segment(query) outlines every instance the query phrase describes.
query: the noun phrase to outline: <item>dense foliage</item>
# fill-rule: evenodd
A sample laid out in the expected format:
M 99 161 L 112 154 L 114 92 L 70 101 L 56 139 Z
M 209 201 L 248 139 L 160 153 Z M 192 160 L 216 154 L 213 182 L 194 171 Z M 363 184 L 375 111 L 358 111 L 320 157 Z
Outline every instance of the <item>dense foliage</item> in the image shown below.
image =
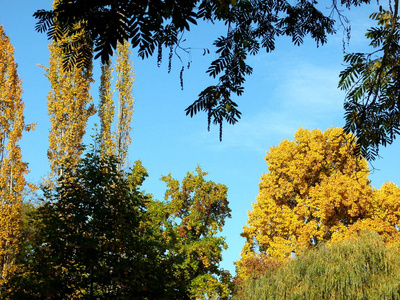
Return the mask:
M 219 267 L 226 244 L 224 238 L 217 236 L 230 215 L 226 186 L 205 180 L 206 173 L 199 167 L 180 182 L 170 175 L 161 177 L 168 187 L 163 201 L 156 200 L 140 190 L 147 173 L 139 161 L 129 172 L 126 165 L 133 109 L 132 85 L 133 77 L 129 53 L 130 42 L 143 59 L 156 53 L 160 64 L 166 47 L 169 54 L 169 65 L 178 50 L 191 51 L 181 44 L 183 34 L 199 21 L 223 22 L 228 32 L 215 40 L 216 58 L 206 72 L 219 82 L 204 89 L 185 112 L 192 116 L 202 110 L 207 113 L 209 126 L 212 121 L 222 129 L 223 120 L 234 125 L 241 114 L 231 96 L 242 94 L 245 77 L 253 72 L 246 60 L 261 50 L 274 51 L 276 36 L 289 36 L 294 44 L 300 45 L 307 34 L 319 44 L 327 42 L 327 35 L 335 32 L 333 14 L 324 15 L 315 1 L 210 0 L 170 1 L 59 0 L 54 2 L 54 10 L 36 12 L 38 31 L 46 31 L 52 39 L 50 65 L 46 70 L 52 88 L 47 99 L 51 124 L 48 155 L 54 178 L 43 192 L 43 203 L 37 207 L 21 204 L 28 164 L 22 162 L 18 143 L 24 130 L 32 129 L 24 124 L 21 90 L 11 44 L 0 25 L 0 226 L 0 298 L 29 299 L 229 299 L 232 289 L 230 274 Z M 346 129 L 332 128 L 324 132 L 299 129 L 293 141 L 284 141 L 266 155 L 269 173 L 263 175 L 258 197 L 242 235 L 247 239 L 238 264 L 238 299 L 274 298 L 279 299 L 400 299 L 398 248 L 400 244 L 400 189 L 394 184 L 386 182 L 379 190 L 371 188 L 367 161 L 357 154 L 363 153 L 367 159 L 374 159 L 380 146 L 392 142 L 400 131 L 399 104 L 399 35 L 398 0 L 386 10 L 382 8 L 370 17 L 379 23 L 367 33 L 375 52 L 349 54 L 344 57 L 348 67 L 341 74 L 340 86 L 346 91 Z M 88 119 L 96 111 L 90 103 L 91 63 L 93 51 L 103 60 L 99 112 L 101 129 L 98 145 L 82 158 L 82 140 Z M 115 107 L 112 100 L 110 55 L 118 48 L 116 88 L 119 92 L 117 131 L 111 132 Z M 349 8 L 370 0 L 342 0 L 341 4 Z M 345 22 L 336 1 L 332 1 L 331 13 L 337 13 L 340 21 Z M 355 132 L 359 145 L 353 135 L 349 131 Z
M 133 63 L 130 58 L 129 41 L 122 44 L 118 44 L 118 49 L 115 68 L 116 72 L 116 77 L 115 89 L 118 95 L 118 102 L 114 104 L 112 88 L 112 81 L 113 65 L 110 61 L 101 66 L 101 75 L 99 92 L 100 100 L 98 112 L 100 119 L 100 128 L 101 150 L 105 155 L 113 155 L 117 156 L 120 163 L 120 169 L 127 166 L 128 149 L 131 143 L 131 135 L 130 137 L 132 117 L 134 112 L 133 107 L 134 98 L 132 89 L 134 80 Z M 118 108 L 117 117 L 114 124 L 115 108 Z M 111 129 L 115 124 L 116 130 L 112 131 Z
M 295 135 L 295 141 L 284 140 L 278 147 L 272 147 L 266 157 L 269 172 L 262 176 L 257 201 L 253 206 L 253 211 L 249 212 L 249 218 L 242 234 L 247 240 L 238 263 L 238 276 L 243 279 L 255 271 L 262 272 L 264 268 L 258 269 L 253 265 L 266 266 L 298 256 L 306 249 L 315 247 L 322 243 L 346 239 L 363 228 L 373 229 L 383 236 L 386 243 L 399 244 L 398 224 L 400 220 L 398 210 L 400 189 L 394 184 L 385 184 L 381 190 L 372 189 L 368 176 L 369 172 L 366 160 L 354 155 L 355 141 L 353 135 L 344 133 L 341 128 L 331 128 L 322 133 L 319 129 L 311 131 L 300 129 Z
M 24 121 L 24 104 L 21 97 L 22 93 L 21 80 L 17 72 L 17 64 L 14 59 L 14 49 L 2 26 L 0 26 L 0 229 L 0 294 L 2 291 L 2 286 L 8 279 L 16 269 L 15 262 L 15 255 L 20 251 L 22 202 L 22 193 L 27 184 L 25 176 L 28 172 L 28 164 L 22 160 L 21 150 L 19 144 L 24 131 L 33 129 L 34 125 L 26 125 Z
M 38 208 L 35 214 L 37 232 L 32 242 L 32 251 L 29 252 L 14 289 L 12 297 L 46 298 L 107 298 L 114 297 L 123 298 L 130 294 L 134 297 L 141 297 L 151 285 L 154 291 L 157 282 L 153 276 L 145 276 L 151 265 L 156 271 L 152 257 L 152 252 L 138 228 L 144 209 L 146 197 L 131 186 L 125 175 L 117 171 L 116 161 L 111 158 L 103 159 L 96 152 L 86 156 L 74 170 L 66 169 L 64 175 L 60 177 L 55 188 L 45 191 L 46 202 Z M 143 255 L 142 251 L 148 253 L 147 257 Z
M 279 268 L 274 267 L 267 269 L 262 277 L 255 279 L 251 278 L 245 283 L 244 288 L 233 298 L 237 300 L 241 299 L 248 300 L 271 299 L 302 299 L 306 300 L 333 299 L 350 299 L 355 300 L 360 299 L 400 299 L 400 262 L 398 248 L 387 248 L 379 235 L 372 231 L 363 231 L 348 240 L 341 241 L 330 246 L 322 246 L 317 249 L 307 251 L 302 256 L 293 259 Z
M 181 183 L 170 175 L 161 177 L 168 187 L 164 201 L 153 202 L 150 208 L 153 217 L 151 226 L 154 232 L 158 232 L 167 248 L 167 259 L 173 277 L 172 290 L 177 291 L 173 299 L 201 299 L 215 298 L 222 299 L 227 299 L 230 294 L 230 272 L 220 269 L 219 264 L 222 259 L 222 250 L 227 248 L 224 238 L 215 236 L 221 230 L 225 223 L 225 219 L 230 216 L 227 197 L 227 186 L 204 180 L 207 173 L 196 167 L 196 173 L 188 173 Z
M 157 201 L 140 191 L 140 186 L 147 175 L 146 170 L 137 162 L 131 173 L 127 174 L 119 170 L 119 162 L 113 157 L 106 156 L 95 150 L 88 153 L 75 168 L 64 170 L 55 187 L 44 190 L 45 202 L 32 213 L 30 226 L 32 232 L 25 238 L 24 251 L 19 258 L 19 271 L 8 283 L 8 296 L 14 299 L 75 299 L 79 298 L 90 299 L 205 299 L 206 295 L 215 295 L 225 300 L 229 295 L 229 274 L 219 268 L 222 248 L 226 247 L 223 238 L 214 236 L 220 231 L 229 212 L 225 186 L 204 180 L 204 173 L 198 168 L 198 175 L 189 174 L 183 181 L 184 196 L 177 189 L 179 183 L 169 177 L 164 180 L 169 183 L 166 198 L 171 197 L 171 201 Z
M 86 131 L 86 126 L 90 116 L 94 115 L 96 111 L 93 105 L 93 100 L 90 94 L 91 83 L 93 82 L 91 65 L 84 69 L 73 68 L 69 70 L 63 70 L 62 65 L 60 43 L 51 43 L 49 47 L 50 56 L 49 61 L 49 67 L 45 67 L 47 77 L 51 86 L 47 99 L 48 114 L 50 118 L 51 126 L 49 133 L 49 147 L 47 154 L 51 168 L 51 172 L 49 182 L 56 180 L 62 174 L 63 168 L 71 168 L 77 165 L 83 152 L 83 138 Z

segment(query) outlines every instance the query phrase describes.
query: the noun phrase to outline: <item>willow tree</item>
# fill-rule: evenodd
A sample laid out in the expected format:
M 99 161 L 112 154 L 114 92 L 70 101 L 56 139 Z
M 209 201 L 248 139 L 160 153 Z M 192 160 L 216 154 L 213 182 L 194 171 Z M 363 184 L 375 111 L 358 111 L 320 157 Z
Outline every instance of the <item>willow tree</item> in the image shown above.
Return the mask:
M 17 73 L 17 65 L 14 59 L 14 49 L 2 26 L 0 26 L 0 229 L 0 289 L 17 267 L 14 260 L 20 246 L 22 218 L 22 213 L 21 209 L 23 188 L 27 185 L 24 176 L 28 171 L 28 165 L 21 158 L 21 151 L 18 143 L 22 137 L 23 131 L 33 129 L 33 125 L 25 126 L 23 113 L 24 107 L 21 96 L 22 92 L 21 81 Z
M 332 128 L 323 132 L 316 130 L 310 131 L 302 129 L 296 132 L 294 141 L 283 140 L 279 146 L 271 148 L 266 156 L 269 172 L 262 176 L 257 201 L 253 206 L 253 211 L 249 212 L 247 224 L 242 235 L 246 240 L 238 266 L 239 277 L 246 278 L 254 269 L 255 261 L 267 266 L 274 262 L 282 262 L 299 255 L 306 249 L 315 247 L 322 243 L 339 241 L 348 238 L 362 229 L 368 228 L 378 231 L 388 243 L 398 243 L 399 239 L 398 227 L 400 218 L 398 212 L 400 190 L 397 186 L 389 184 L 384 185 L 381 191 L 373 190 L 368 179 L 369 172 L 366 160 L 353 154 L 357 145 L 353 135 L 347 134 L 340 128 Z
M 92 81 L 92 70 L 91 66 L 79 68 L 75 67 L 70 70 L 63 69 L 61 60 L 62 54 L 59 44 L 53 43 L 49 45 L 50 55 L 50 66 L 46 69 L 47 73 L 46 75 L 49 80 L 51 85 L 51 89 L 48 96 L 48 114 L 50 115 L 51 125 L 49 136 L 49 143 L 48 156 L 51 168 L 51 172 L 52 176 L 61 176 L 63 168 L 69 168 L 77 164 L 82 153 L 82 140 L 85 133 L 88 118 L 95 113 L 94 107 L 90 103 L 92 99 L 89 92 Z
M 272 268 L 268 270 L 259 278 L 250 278 L 246 283 L 243 289 L 236 294 L 234 300 L 283 299 L 311 300 L 318 299 L 350 299 L 355 300 L 360 299 L 400 299 L 400 293 L 399 287 L 400 281 L 400 263 L 398 247 L 386 247 L 383 238 L 373 231 L 364 230 L 347 240 L 343 240 L 328 247 L 324 246 L 306 251 L 301 257 L 290 261 L 279 268 Z

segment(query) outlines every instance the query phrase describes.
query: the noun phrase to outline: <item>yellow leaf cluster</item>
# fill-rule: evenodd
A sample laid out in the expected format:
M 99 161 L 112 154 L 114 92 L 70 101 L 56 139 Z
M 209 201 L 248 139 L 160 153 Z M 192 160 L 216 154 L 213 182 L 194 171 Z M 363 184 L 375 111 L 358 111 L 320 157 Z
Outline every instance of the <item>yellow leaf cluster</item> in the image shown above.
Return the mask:
M 241 236 L 247 238 L 238 264 L 238 275 L 244 278 L 249 275 L 245 262 L 256 257 L 266 260 L 283 261 L 300 254 L 305 249 L 314 247 L 322 242 L 333 242 L 344 239 L 365 228 L 373 229 L 385 237 L 388 243 L 399 243 L 398 229 L 400 201 L 400 189 L 392 183 L 387 183 L 379 190 L 373 190 L 368 179 L 369 171 L 366 160 L 355 156 L 354 152 L 356 145 L 354 136 L 344 133 L 341 128 L 332 128 L 325 131 L 300 129 L 296 132 L 294 141 L 283 140 L 278 147 L 271 147 L 266 156 L 269 172 L 262 175 L 257 200 L 253 205 L 253 210 L 248 213 L 248 221 Z
M 114 118 L 114 114 L 115 106 L 112 98 L 111 83 L 112 66 L 109 61 L 106 65 L 101 66 L 101 75 L 99 92 L 100 96 L 99 115 L 100 121 L 101 153 L 110 156 L 115 154 L 115 138 L 111 130 L 111 128 Z
M 116 89 L 119 91 L 118 104 L 118 120 L 116 136 L 117 155 L 119 156 L 121 166 L 126 163 L 126 156 L 131 140 L 130 136 L 132 116 L 133 114 L 133 99 L 132 92 L 134 75 L 132 69 L 133 69 L 129 59 L 130 49 L 130 45 L 128 41 L 123 44 L 118 44 L 118 52 L 116 69 L 117 75 Z
M 10 276 L 17 269 L 14 262 L 15 256 L 19 251 L 21 235 L 22 215 L 21 209 L 22 197 L 22 192 L 26 184 L 24 176 L 28 171 L 28 165 L 21 160 L 21 151 L 18 143 L 22 137 L 23 131 L 34 129 L 34 124 L 25 126 L 23 113 L 24 105 L 21 96 L 22 92 L 21 85 L 21 81 L 17 73 L 17 65 L 14 59 L 14 49 L 4 31 L 3 27 L 0 25 L 0 229 L 0 289 Z
M 51 89 L 48 96 L 48 112 L 51 122 L 51 128 L 49 134 L 49 142 L 48 157 L 51 168 L 52 176 L 59 176 L 62 172 L 62 168 L 69 168 L 76 165 L 83 150 L 82 146 L 82 142 L 88 118 L 95 113 L 95 107 L 91 104 L 92 100 L 90 93 L 90 85 L 92 82 L 92 72 L 91 68 L 75 68 L 71 70 L 64 70 L 62 63 L 62 55 L 60 47 L 54 43 L 49 45 L 50 55 L 50 66 L 46 69 L 48 78 L 51 85 Z
M 114 119 L 114 114 L 115 106 L 112 97 L 111 84 L 113 68 L 110 63 L 102 66 L 102 71 L 100 87 L 100 98 L 99 113 L 101 128 L 100 134 L 101 142 L 101 153 L 107 155 L 116 155 L 120 161 L 118 167 L 121 169 L 126 164 L 128 148 L 131 143 L 131 139 L 130 135 L 132 116 L 134 111 L 133 106 L 134 99 L 132 95 L 132 91 L 134 78 L 133 67 L 130 58 L 130 43 L 126 40 L 123 44 L 119 43 L 117 47 L 116 74 L 117 72 L 116 88 L 118 95 L 118 111 L 116 129 L 113 133 L 111 129 Z

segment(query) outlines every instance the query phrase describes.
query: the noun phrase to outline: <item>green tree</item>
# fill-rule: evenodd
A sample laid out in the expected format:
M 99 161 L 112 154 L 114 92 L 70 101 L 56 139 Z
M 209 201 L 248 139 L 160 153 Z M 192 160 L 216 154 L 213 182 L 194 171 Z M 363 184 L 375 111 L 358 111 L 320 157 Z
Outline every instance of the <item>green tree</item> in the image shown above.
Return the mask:
M 136 181 L 128 180 L 129 176 L 118 170 L 118 161 L 113 157 L 102 156 L 97 150 L 88 153 L 75 168 L 65 170 L 54 189 L 45 190 L 46 202 L 35 211 L 33 226 L 37 232 L 32 242 L 32 249 L 22 261 L 24 265 L 19 275 L 11 281 L 11 299 L 75 299 L 79 298 L 94 299 L 151 299 L 162 298 L 163 269 L 157 267 L 155 245 L 145 241 L 151 233 L 140 226 L 149 197 L 141 192 L 134 182 L 143 183 L 144 173 L 139 170 L 133 172 Z
M 215 39 L 216 57 L 206 72 L 218 81 L 200 92 L 196 101 L 186 109 L 186 113 L 191 116 L 203 110 L 208 116 L 208 126 L 212 122 L 220 126 L 221 133 L 223 121 L 233 124 L 237 122 L 241 115 L 233 98 L 243 94 L 246 76 L 252 74 L 252 67 L 247 64 L 247 58 L 264 50 L 269 53 L 275 49 L 275 39 L 280 36 L 289 36 L 295 45 L 301 45 L 305 36 L 310 36 L 318 45 L 327 42 L 327 35 L 335 33 L 335 15 L 342 25 L 346 25 L 338 1 L 330 1 L 331 7 L 324 12 L 319 9 L 317 1 L 245 0 L 188 0 L 166 1 L 159 0 L 143 1 L 114 0 L 94 1 L 79 0 L 75 1 L 58 0 L 52 11 L 39 10 L 34 15 L 38 20 L 36 29 L 42 32 L 46 31 L 51 39 L 57 40 L 65 33 L 72 38 L 63 44 L 64 61 L 66 66 L 88 64 L 90 57 L 90 50 L 94 49 L 96 57 L 100 57 L 103 63 L 107 62 L 115 49 L 118 42 L 122 43 L 126 40 L 130 40 L 133 48 L 137 49 L 139 56 L 145 59 L 157 52 L 158 62 L 161 63 L 163 50 L 168 49 L 170 60 L 178 50 L 191 51 L 182 42 L 181 36 L 199 23 L 206 21 L 213 23 L 223 23 L 226 27 L 226 34 Z M 339 3 L 346 8 L 371 2 L 369 0 L 343 0 Z M 78 36 L 77 32 L 83 27 L 87 35 Z M 325 2 L 322 8 L 327 8 Z M 210 52 L 207 48 L 204 53 Z
M 225 219 L 230 216 L 227 197 L 227 186 L 204 180 L 205 173 L 198 166 L 195 173 L 188 173 L 181 183 L 170 175 L 161 177 L 166 183 L 168 188 L 165 194 L 165 201 L 153 201 L 149 208 L 149 212 L 152 217 L 150 221 L 152 230 L 164 244 L 164 262 L 168 269 L 168 299 L 209 299 L 214 297 L 220 299 L 227 299 L 230 293 L 230 273 L 218 267 L 222 257 L 222 250 L 227 247 L 223 237 L 216 236 L 222 229 L 225 223 Z
M 395 0 L 388 10 L 384 10 L 381 6 L 378 13 L 374 13 L 369 17 L 377 22 L 377 26 L 370 28 L 366 34 L 374 51 L 367 53 L 351 53 L 346 55 L 344 60 L 348 67 L 340 73 L 339 87 L 346 91 L 345 114 L 346 124 L 345 129 L 354 133 L 357 137 L 361 152 L 368 160 L 374 160 L 378 155 L 380 145 L 385 146 L 392 143 L 400 131 L 400 108 L 398 97 L 400 90 L 400 50 L 399 46 L 400 34 L 399 1 Z
M 322 246 L 317 249 L 309 250 L 301 256 L 293 259 L 280 267 L 272 267 L 266 270 L 262 277 L 255 279 L 251 278 L 245 283 L 244 288 L 237 293 L 233 299 L 238 300 L 243 299 L 248 300 L 271 299 L 302 299 L 306 300 L 321 299 L 339 299 L 343 300 L 350 299 L 355 300 L 360 299 L 400 299 L 400 263 L 398 247 L 386 248 L 381 236 L 372 231 L 362 231 L 350 239 L 338 242 L 330 246 Z
M 226 186 L 205 180 L 205 173 L 198 167 L 195 174 L 189 172 L 181 184 L 170 175 L 162 177 L 168 187 L 164 201 L 154 200 L 139 189 L 148 174 L 139 161 L 135 163 L 131 173 L 119 170 L 119 160 L 114 156 L 107 156 L 98 148 L 86 154 L 76 167 L 67 168 L 54 187 L 44 190 L 45 201 L 37 209 L 26 205 L 26 210 L 31 212 L 26 215 L 23 236 L 23 250 L 19 258 L 19 271 L 9 282 L 7 296 L 13 299 L 78 299 L 207 299 L 214 298 L 227 299 L 230 294 L 230 274 L 219 267 L 226 244 L 224 238 L 215 236 L 221 230 L 229 213 Z

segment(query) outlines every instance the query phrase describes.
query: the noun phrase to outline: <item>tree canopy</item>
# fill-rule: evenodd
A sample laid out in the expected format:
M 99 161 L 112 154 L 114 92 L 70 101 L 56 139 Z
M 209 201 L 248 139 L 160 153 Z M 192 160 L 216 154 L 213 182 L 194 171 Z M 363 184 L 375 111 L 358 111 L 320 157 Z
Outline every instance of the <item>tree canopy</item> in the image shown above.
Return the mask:
M 222 259 L 222 250 L 228 248 L 224 238 L 215 235 L 222 230 L 225 223 L 225 219 L 230 216 L 227 197 L 227 186 L 204 180 L 207 174 L 198 166 L 194 173 L 188 173 L 180 184 L 178 180 L 172 178 L 171 174 L 161 178 L 168 185 L 164 201 L 153 201 L 149 207 L 151 217 L 149 227 L 164 244 L 167 255 L 166 260 L 170 276 L 172 276 L 171 285 L 168 289 L 175 292 L 169 295 L 169 299 L 228 299 L 230 292 L 230 273 L 220 268 L 219 264 Z
M 132 299 L 143 299 L 147 297 L 163 294 L 162 282 L 150 273 L 150 269 L 161 275 L 163 270 L 158 267 L 156 249 L 147 236 L 150 236 L 146 229 L 140 229 L 139 225 L 145 212 L 145 205 L 149 198 L 139 191 L 136 186 L 130 183 L 124 173 L 118 170 L 116 158 L 111 157 L 101 157 L 98 151 L 87 154 L 74 168 L 66 168 L 54 186 L 44 190 L 45 202 L 34 213 L 32 225 L 35 229 L 35 234 L 29 242 L 32 250 L 24 254 L 18 274 L 10 281 L 10 298 L 35 299 L 54 298 L 72 299 L 83 298 L 90 299 L 99 298 L 103 299 L 112 298 L 125 299 L 129 294 Z
M 29 221 L 24 227 L 22 251 L 16 260 L 17 270 L 4 287 L 4 296 L 14 299 L 202 299 L 209 297 L 228 299 L 231 292 L 230 274 L 219 266 L 223 251 L 227 246 L 223 237 L 216 236 L 222 229 L 226 218 L 230 216 L 226 186 L 205 180 L 206 173 L 197 168 L 195 173 L 188 173 L 181 184 L 170 175 L 162 178 L 167 184 L 165 201 L 157 201 L 141 190 L 141 185 L 148 174 L 140 162 L 136 162 L 131 172 L 122 171 L 117 156 L 108 156 L 96 148 L 85 155 L 76 166 L 66 167 L 57 182 L 44 190 L 44 203 L 26 216 Z
M 300 254 L 306 249 L 315 247 L 322 243 L 345 240 L 362 229 L 373 229 L 383 236 L 386 243 L 400 243 L 398 227 L 400 221 L 398 211 L 400 190 L 396 185 L 387 183 L 379 190 L 372 189 L 368 176 L 367 161 L 354 155 L 355 143 L 354 136 L 347 134 L 340 128 L 332 128 L 322 132 L 318 130 L 309 131 L 302 128 L 296 132 L 294 141 L 283 140 L 278 147 L 272 147 L 266 156 L 269 172 L 262 175 L 257 201 L 253 206 L 253 211 L 249 212 L 249 218 L 242 234 L 247 239 L 238 264 L 238 275 L 246 279 L 254 270 L 254 262 L 267 266 L 276 261 L 285 261 Z
M 212 62 L 207 71 L 208 75 L 216 79 L 216 83 L 207 87 L 199 93 L 197 100 L 186 109 L 186 114 L 191 116 L 203 110 L 207 115 L 209 128 L 211 122 L 220 126 L 220 133 L 224 121 L 234 125 L 242 116 L 233 97 L 243 95 L 245 78 L 254 70 L 247 63 L 248 57 L 256 54 L 263 50 L 269 53 L 275 49 L 275 39 L 281 36 L 288 36 L 296 46 L 302 44 L 305 37 L 310 36 L 318 45 L 326 43 L 328 34 L 333 34 L 339 26 L 335 26 L 335 18 L 342 26 L 346 21 L 341 11 L 342 6 L 348 8 L 370 2 L 370 0 L 341 0 L 339 5 L 336 1 L 329 2 L 330 8 L 326 10 L 326 4 L 318 5 L 317 1 L 245 0 L 175 0 L 127 1 L 105 0 L 99 1 L 77 0 L 73 1 L 59 0 L 54 2 L 54 9 L 49 11 L 39 10 L 33 15 L 38 19 L 36 30 L 47 33 L 50 38 L 57 41 L 65 36 L 69 37 L 62 45 L 64 64 L 67 68 L 73 64 L 88 65 L 93 50 L 96 57 L 100 57 L 103 63 L 107 62 L 119 43 L 129 40 L 139 56 L 143 58 L 156 54 L 160 63 L 165 49 L 169 52 L 170 61 L 179 49 L 184 49 L 182 45 L 183 35 L 202 22 L 223 23 L 226 29 L 226 34 L 216 38 L 214 42 L 216 59 Z M 206 44 L 205 53 L 209 51 Z

